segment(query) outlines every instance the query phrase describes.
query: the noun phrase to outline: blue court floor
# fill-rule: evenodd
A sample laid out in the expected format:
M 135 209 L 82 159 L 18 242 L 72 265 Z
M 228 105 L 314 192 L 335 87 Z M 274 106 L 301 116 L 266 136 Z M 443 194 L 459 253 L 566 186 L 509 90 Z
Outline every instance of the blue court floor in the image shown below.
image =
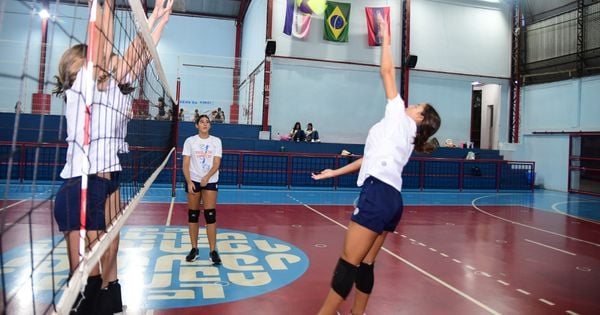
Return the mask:
M 580 194 L 576 194 L 540 189 L 533 191 L 510 191 L 506 192 L 486 191 L 466 191 L 460 192 L 453 190 L 417 191 L 407 190 L 402 192 L 405 205 L 424 205 L 428 206 L 443 205 L 469 206 L 486 205 L 512 206 L 517 205 L 544 211 L 560 213 L 577 218 L 591 220 L 600 222 L 600 197 Z M 278 204 L 287 205 L 302 204 L 325 205 L 353 205 L 360 192 L 359 188 L 353 189 L 340 189 L 336 190 L 326 189 L 266 187 L 243 187 L 219 186 L 218 204 Z M 51 185 L 44 183 L 33 186 L 26 184 L 13 183 L 7 191 L 5 187 L 0 188 L 0 193 L 8 200 L 43 200 L 49 198 L 53 189 Z M 171 185 L 154 184 L 145 194 L 141 202 L 164 203 L 169 203 L 173 200 Z M 182 188 L 177 187 L 174 199 L 174 203 L 186 203 L 186 195 Z
M 562 213 L 571 216 L 600 222 L 600 197 L 539 189 L 533 192 L 529 191 L 500 192 L 492 191 L 462 191 L 464 192 L 438 190 L 434 191 L 403 191 L 403 198 L 405 205 L 424 205 L 428 206 L 443 205 L 469 206 L 486 205 L 503 205 L 512 206 L 517 205 L 544 211 Z M 325 190 L 319 189 L 293 188 L 289 190 L 280 188 L 270 188 L 266 187 L 250 188 L 219 187 L 218 204 L 279 204 L 346 205 L 354 204 L 360 192 L 359 189 Z M 171 202 L 171 188 L 154 184 L 144 197 L 143 202 Z M 186 203 L 185 192 L 181 189 L 177 189 L 175 199 L 175 203 Z

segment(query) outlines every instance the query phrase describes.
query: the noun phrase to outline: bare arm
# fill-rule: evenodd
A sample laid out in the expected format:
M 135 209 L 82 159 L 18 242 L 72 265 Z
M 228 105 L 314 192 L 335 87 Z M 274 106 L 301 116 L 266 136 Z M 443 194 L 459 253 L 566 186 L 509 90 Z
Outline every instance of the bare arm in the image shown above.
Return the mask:
M 190 176 L 190 156 L 184 155 L 183 156 L 183 164 L 182 169 L 188 188 L 188 192 L 192 193 L 196 193 L 193 188 L 194 187 Z
M 201 180 L 201 186 L 203 187 L 207 185 L 208 184 L 208 180 L 219 170 L 221 159 L 221 157 L 220 157 L 217 156 L 213 157 L 213 163 L 211 168 L 208 172 Z
M 334 170 L 328 169 L 322 171 L 318 174 L 313 173 L 311 176 L 314 180 L 318 180 L 325 179 L 356 172 L 359 170 L 362 164 L 363 158 L 357 160 L 340 168 Z
M 118 68 L 118 73 L 117 80 L 123 83 L 128 74 L 132 80 L 137 79 L 140 73 L 151 60 L 151 56 L 145 43 L 142 38 L 138 35 L 131 43 L 127 49 L 123 59 Z M 157 45 L 160 39 L 165 26 L 169 19 L 171 13 L 174 0 L 157 0 L 153 11 L 147 21 L 152 34 L 154 45 Z
M 398 91 L 396 85 L 395 75 L 395 71 L 390 44 L 390 36 L 388 32 L 388 24 L 382 16 L 379 13 L 377 16 L 377 21 L 379 25 L 380 35 L 382 40 L 380 73 L 383 83 L 387 99 L 393 99 L 398 95 Z
M 95 13 L 95 18 L 96 20 L 92 30 L 93 34 L 91 34 L 93 39 L 88 48 L 91 53 L 91 59 L 95 67 L 94 72 L 94 78 L 99 80 L 100 83 L 98 87 L 101 91 L 106 88 L 106 84 L 104 84 L 108 78 L 111 71 L 110 68 L 110 59 L 112 51 L 112 45 L 114 34 L 114 15 L 113 11 L 114 7 L 114 0 L 106 0 L 101 7 L 96 1 L 96 7 L 92 8 Z M 94 4 L 94 2 L 87 2 L 90 6 Z

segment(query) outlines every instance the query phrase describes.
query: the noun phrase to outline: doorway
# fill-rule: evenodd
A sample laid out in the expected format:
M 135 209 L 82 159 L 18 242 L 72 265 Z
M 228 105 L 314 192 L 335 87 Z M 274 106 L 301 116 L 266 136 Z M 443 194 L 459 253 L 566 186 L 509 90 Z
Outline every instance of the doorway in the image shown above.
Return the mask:
M 472 82 L 472 89 L 471 119 L 470 130 L 470 142 L 472 142 L 474 148 L 489 149 L 498 149 L 499 117 L 500 97 L 501 86 L 497 84 L 484 84 L 477 82 Z
M 482 93 L 482 89 L 477 89 L 474 85 L 472 92 L 471 118 L 470 135 L 470 141 L 473 145 L 474 148 L 481 148 L 481 111 Z

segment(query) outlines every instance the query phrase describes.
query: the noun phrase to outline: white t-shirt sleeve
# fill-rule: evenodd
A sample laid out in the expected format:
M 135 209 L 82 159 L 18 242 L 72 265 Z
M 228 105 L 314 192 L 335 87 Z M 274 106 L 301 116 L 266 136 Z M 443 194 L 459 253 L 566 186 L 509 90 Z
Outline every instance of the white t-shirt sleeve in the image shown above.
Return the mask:
M 185 140 L 182 153 L 183 156 L 191 156 L 191 147 L 190 138 L 189 138 Z
M 214 156 L 222 157 L 222 143 L 220 139 L 220 138 L 215 137 L 215 152 Z

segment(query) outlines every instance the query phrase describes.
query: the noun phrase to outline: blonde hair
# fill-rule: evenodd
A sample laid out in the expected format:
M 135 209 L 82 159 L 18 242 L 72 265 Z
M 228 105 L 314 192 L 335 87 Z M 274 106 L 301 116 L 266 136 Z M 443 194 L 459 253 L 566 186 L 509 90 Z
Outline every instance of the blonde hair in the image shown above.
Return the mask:
M 59 62 L 58 73 L 55 77 L 56 81 L 56 86 L 52 92 L 54 94 L 58 96 L 66 97 L 64 92 L 72 87 L 73 84 L 80 69 L 85 66 L 87 50 L 87 45 L 83 44 L 77 44 L 64 52 Z M 117 61 L 111 61 L 115 58 L 119 59 L 117 54 L 112 53 L 110 67 L 113 69 L 109 70 L 103 69 L 97 79 L 99 83 L 107 82 L 112 72 L 116 71 L 117 65 Z M 118 87 L 123 94 L 129 94 L 135 90 L 132 84 L 119 82 Z
M 87 45 L 83 44 L 78 44 L 66 50 L 61 57 L 59 62 L 58 73 L 55 77 L 56 81 L 56 86 L 52 93 L 56 95 L 65 97 L 64 92 L 72 87 L 73 84 L 79 71 L 85 64 L 87 49 Z

